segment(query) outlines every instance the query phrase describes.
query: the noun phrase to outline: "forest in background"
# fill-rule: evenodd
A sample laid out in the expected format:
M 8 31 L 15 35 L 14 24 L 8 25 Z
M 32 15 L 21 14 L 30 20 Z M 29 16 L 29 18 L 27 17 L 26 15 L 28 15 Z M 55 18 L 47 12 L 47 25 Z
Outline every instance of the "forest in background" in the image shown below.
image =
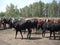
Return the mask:
M 16 18 L 23 17 L 60 17 L 60 2 L 58 3 L 54 0 L 50 3 L 45 3 L 41 1 L 37 2 L 34 3 L 29 5 L 30 6 L 26 6 L 23 8 L 18 9 L 17 6 L 12 5 L 14 4 L 10 4 L 10 7 L 8 4 L 6 7 L 6 11 L 4 12 L 0 12 L 0 17 L 9 17 L 7 18 L 12 17 Z

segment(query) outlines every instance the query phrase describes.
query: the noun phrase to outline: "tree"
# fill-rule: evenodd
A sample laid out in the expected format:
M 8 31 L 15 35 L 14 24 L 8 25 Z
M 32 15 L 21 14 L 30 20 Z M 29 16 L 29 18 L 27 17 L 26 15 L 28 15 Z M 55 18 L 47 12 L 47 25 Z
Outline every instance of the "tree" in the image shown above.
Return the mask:
M 51 9 L 52 15 L 52 17 L 57 17 L 57 13 L 58 9 L 57 2 L 54 0 L 53 1 L 51 4 L 51 7 L 52 11 Z
M 58 17 L 60 17 L 60 1 L 58 4 Z
M 44 10 L 44 3 L 41 1 L 39 1 L 38 9 L 39 15 L 39 17 L 44 17 L 44 13 L 43 15 L 44 11 L 43 8 Z
M 5 13 L 4 12 L 0 12 L 0 17 L 4 17 L 5 15 Z
M 31 4 L 28 6 L 26 6 L 23 8 L 18 9 L 17 6 L 12 5 L 14 4 L 10 4 L 10 6 L 7 5 L 6 12 L 0 14 L 0 16 L 4 17 L 2 16 L 9 17 L 16 17 L 14 18 L 23 17 L 60 17 L 60 2 L 58 3 L 54 0 L 51 2 L 53 3 L 43 3 L 42 1 L 36 2 L 32 4 Z M 4 16 L 4 14 L 5 14 L 5 15 Z
M 9 7 L 7 4 L 6 12 L 5 16 L 8 17 L 19 17 L 19 9 L 18 11 L 17 6 L 15 6 L 12 4 L 11 3 Z

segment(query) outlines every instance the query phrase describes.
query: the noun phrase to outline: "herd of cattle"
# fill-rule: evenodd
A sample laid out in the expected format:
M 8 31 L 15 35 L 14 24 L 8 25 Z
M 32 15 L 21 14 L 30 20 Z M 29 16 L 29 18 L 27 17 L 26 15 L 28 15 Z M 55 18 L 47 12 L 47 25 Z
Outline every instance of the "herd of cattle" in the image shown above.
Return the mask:
M 60 19 L 50 19 L 38 18 L 29 18 L 31 19 L 27 18 L 16 19 L 12 18 L 0 18 L 0 28 L 2 24 L 4 29 L 6 28 L 6 24 L 9 24 L 9 28 L 14 28 L 16 30 L 15 39 L 17 36 L 17 34 L 19 31 L 23 40 L 22 30 L 26 30 L 27 28 L 28 32 L 27 37 L 28 38 L 30 39 L 31 37 L 31 33 L 33 28 L 34 29 L 35 28 L 37 32 L 40 28 L 42 31 L 42 36 L 45 37 L 45 32 L 46 30 L 50 31 L 50 39 L 53 33 L 54 38 L 55 40 L 55 32 L 56 32 L 60 31 Z

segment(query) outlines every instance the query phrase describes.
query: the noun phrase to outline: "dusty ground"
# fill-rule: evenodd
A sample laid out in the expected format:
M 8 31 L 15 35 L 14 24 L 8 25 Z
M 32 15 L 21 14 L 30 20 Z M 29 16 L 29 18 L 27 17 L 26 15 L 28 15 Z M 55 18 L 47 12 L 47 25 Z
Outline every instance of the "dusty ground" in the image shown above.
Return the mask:
M 18 33 L 17 39 L 14 38 L 15 34 L 15 31 L 12 29 L 7 29 L 9 30 L 4 30 L 0 31 L 0 45 L 60 45 L 60 40 L 59 39 L 53 40 L 54 39 L 49 40 L 49 38 L 42 38 L 41 34 L 33 34 L 31 35 L 31 39 L 26 39 L 27 34 L 24 34 L 23 32 L 24 38 L 22 41 L 20 34 Z M 49 37 L 49 34 L 46 34 L 46 37 Z

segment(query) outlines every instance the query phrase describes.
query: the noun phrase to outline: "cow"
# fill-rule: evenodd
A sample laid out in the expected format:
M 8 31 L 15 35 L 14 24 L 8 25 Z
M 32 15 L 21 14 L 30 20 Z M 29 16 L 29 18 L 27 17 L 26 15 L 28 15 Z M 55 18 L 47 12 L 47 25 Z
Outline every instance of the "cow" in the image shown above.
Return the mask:
M 27 18 L 24 20 L 29 20 L 33 23 L 32 24 L 33 29 L 32 27 L 33 31 L 35 29 L 37 33 L 38 28 L 37 30 L 38 25 L 37 27 L 38 23 L 38 19 L 36 18 Z
M 32 29 L 34 29 L 35 27 L 37 33 L 38 28 L 37 30 L 38 26 L 38 20 L 36 19 L 30 19 L 30 20 L 32 24 L 30 25 L 32 25 Z
M 34 21 L 36 20 L 31 19 L 33 20 L 24 20 L 20 21 L 18 20 L 14 20 L 12 26 L 13 24 L 13 29 L 14 27 L 16 31 L 15 38 L 16 39 L 18 31 L 19 32 L 20 32 L 22 38 L 23 40 L 22 30 L 26 30 L 27 28 L 28 32 L 27 37 L 28 38 L 30 39 L 32 30 L 30 29 L 37 27 L 37 22 Z
M 43 36 L 44 38 L 45 34 L 45 31 L 48 30 L 50 31 L 50 40 L 53 32 L 54 40 L 55 38 L 55 32 L 60 31 L 60 23 L 52 22 L 54 23 L 49 22 L 45 22 L 42 27 L 43 27 L 42 37 Z
M 46 19 L 37 19 L 38 21 L 37 26 L 37 30 L 41 29 L 42 31 L 42 26 L 46 21 Z
M 12 23 L 10 21 L 13 19 L 11 18 L 2 18 L 2 21 L 4 29 L 6 29 L 6 24 L 9 24 L 9 28 L 13 27 L 12 26 Z
M 53 24 L 49 22 L 45 22 L 42 26 L 42 37 L 45 37 L 45 32 L 46 30 L 50 30 L 51 28 L 51 24 Z

